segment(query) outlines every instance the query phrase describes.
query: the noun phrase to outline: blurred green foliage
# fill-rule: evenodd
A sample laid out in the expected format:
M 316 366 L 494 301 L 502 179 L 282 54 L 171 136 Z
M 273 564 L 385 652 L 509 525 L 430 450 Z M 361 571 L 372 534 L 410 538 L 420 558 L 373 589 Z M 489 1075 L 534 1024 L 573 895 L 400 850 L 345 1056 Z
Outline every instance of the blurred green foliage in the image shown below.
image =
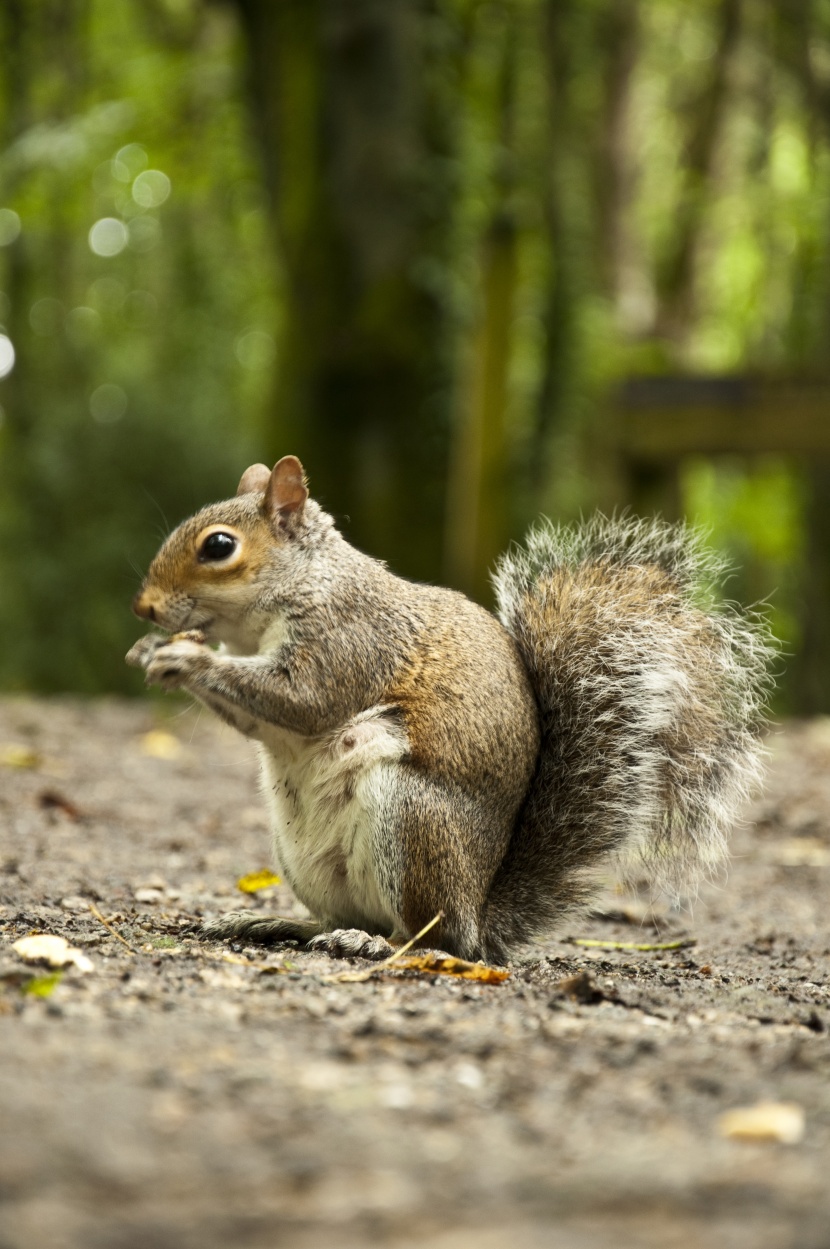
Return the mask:
M 606 437 L 612 387 L 626 375 L 667 371 L 809 373 L 826 369 L 830 284 L 830 0 L 413 0 L 1 0 L 0 14 L 0 370 L 0 687 L 96 691 L 138 688 L 121 657 L 137 631 L 127 605 L 164 530 L 205 501 L 230 494 L 246 463 L 299 452 L 318 491 L 356 540 L 407 574 L 449 580 L 484 598 L 491 558 L 541 510 L 564 517 L 609 501 L 592 452 Z M 771 598 L 775 625 L 790 650 L 799 645 L 807 501 L 817 497 L 808 466 L 781 460 L 692 461 L 682 469 L 683 506 L 739 564 L 735 597 Z
M 0 434 L 0 576 L 2 580 L 0 683 L 11 688 L 100 690 L 126 688 L 122 651 L 136 631 L 128 609 L 141 572 L 169 526 L 208 499 L 232 493 L 237 473 L 256 455 L 274 350 L 278 305 L 264 201 L 241 92 L 239 42 L 228 13 L 207 11 L 175 41 L 159 38 L 138 4 L 47 5 L 27 5 L 12 32 L 13 8 L 7 7 L 2 203 L 20 216 L 20 235 L 4 249 L 2 317 L 18 358 L 1 394 L 5 418 Z M 149 169 L 163 174 L 155 195 Z
M 773 630 L 791 652 L 800 637 L 800 625 L 795 609 L 799 577 L 803 574 L 805 555 L 803 536 L 803 487 L 790 465 L 778 459 L 766 457 L 750 472 L 738 461 L 717 462 L 694 459 L 685 466 L 682 485 L 688 516 L 708 530 L 711 542 L 728 554 L 733 571 L 726 588 L 730 597 L 747 605 L 764 602 Z

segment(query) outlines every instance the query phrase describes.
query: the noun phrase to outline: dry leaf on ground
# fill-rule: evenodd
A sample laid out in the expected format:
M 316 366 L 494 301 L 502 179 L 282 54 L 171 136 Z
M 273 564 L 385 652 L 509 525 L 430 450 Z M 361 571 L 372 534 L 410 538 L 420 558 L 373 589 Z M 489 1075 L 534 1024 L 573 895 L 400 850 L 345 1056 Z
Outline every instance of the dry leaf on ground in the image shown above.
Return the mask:
M 64 974 L 60 971 L 32 977 L 21 985 L 21 992 L 26 995 L 43 998 L 50 997 L 54 991 L 62 981 Z
M 484 983 L 501 983 L 509 978 L 509 971 L 504 968 L 498 968 L 449 956 L 438 955 L 432 952 L 399 959 L 390 965 L 392 969 L 410 971 L 431 975 L 436 974 L 452 976 Z
M 775 1142 L 794 1145 L 803 1139 L 805 1124 L 805 1116 L 803 1108 L 795 1102 L 761 1102 L 753 1106 L 735 1108 L 722 1115 L 718 1121 L 719 1132 L 725 1138 L 759 1142 Z
M 255 893 L 266 888 L 281 884 L 281 878 L 267 868 L 246 874 L 239 878 L 236 883 L 239 890 L 245 893 Z
M 0 746 L 0 765 L 20 769 L 33 769 L 38 767 L 42 761 L 39 754 L 31 748 L 15 743 L 5 743 Z
M 69 945 L 65 938 L 56 935 L 39 934 L 21 938 L 12 944 L 12 948 L 23 960 L 36 962 L 40 961 L 45 962 L 54 967 L 60 967 L 72 964 L 80 971 L 85 973 L 93 971 L 94 966 L 90 959 L 78 949 Z

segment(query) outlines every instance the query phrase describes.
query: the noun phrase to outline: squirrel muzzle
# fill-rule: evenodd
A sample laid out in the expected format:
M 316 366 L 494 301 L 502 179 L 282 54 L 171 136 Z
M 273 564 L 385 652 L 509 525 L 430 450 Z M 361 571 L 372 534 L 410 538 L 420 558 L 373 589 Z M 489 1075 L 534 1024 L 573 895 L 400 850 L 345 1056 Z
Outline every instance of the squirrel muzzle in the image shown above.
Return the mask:
M 134 597 L 131 605 L 133 613 L 140 618 L 148 620 L 155 623 L 157 619 L 156 605 L 152 601 L 152 593 L 145 589 L 141 589 Z

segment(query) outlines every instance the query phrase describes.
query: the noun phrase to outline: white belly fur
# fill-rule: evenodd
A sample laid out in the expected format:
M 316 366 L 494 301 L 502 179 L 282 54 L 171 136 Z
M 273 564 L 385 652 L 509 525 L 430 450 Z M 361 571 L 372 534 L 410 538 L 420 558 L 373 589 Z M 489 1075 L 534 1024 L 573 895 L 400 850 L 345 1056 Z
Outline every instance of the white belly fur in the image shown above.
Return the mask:
M 279 868 L 299 899 L 326 925 L 379 928 L 390 933 L 401 925 L 394 903 L 379 883 L 375 847 L 383 814 L 395 780 L 396 765 L 409 747 L 404 730 L 387 716 L 383 707 L 374 707 L 325 737 L 311 738 L 269 726 L 260 726 L 263 789 L 271 816 L 275 855 Z

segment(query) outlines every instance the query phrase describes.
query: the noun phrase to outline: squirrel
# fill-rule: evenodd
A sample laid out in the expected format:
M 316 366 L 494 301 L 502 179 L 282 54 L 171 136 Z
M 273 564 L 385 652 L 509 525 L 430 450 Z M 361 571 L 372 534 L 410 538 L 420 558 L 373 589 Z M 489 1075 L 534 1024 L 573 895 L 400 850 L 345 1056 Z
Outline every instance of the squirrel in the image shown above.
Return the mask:
M 290 941 L 334 954 L 383 959 L 440 913 L 429 943 L 463 959 L 507 962 L 523 944 L 542 937 L 591 896 L 593 870 L 607 859 L 637 857 L 655 883 L 678 894 L 720 864 L 738 806 L 760 776 L 760 739 L 772 647 L 764 620 L 718 603 L 715 592 L 723 568 L 697 532 L 682 523 L 597 516 L 572 529 L 542 523 L 501 559 L 494 576 L 499 618 L 456 591 L 407 581 L 348 543 L 310 494 L 300 460 L 286 455 L 271 470 L 259 463 L 244 472 L 235 498 L 208 506 L 176 528 L 159 550 L 133 603 L 134 613 L 164 630 L 143 636 L 126 656 L 154 685 L 185 690 L 258 745 L 278 868 L 312 918 L 295 920 L 239 910 L 202 925 L 205 936 L 268 943 Z

